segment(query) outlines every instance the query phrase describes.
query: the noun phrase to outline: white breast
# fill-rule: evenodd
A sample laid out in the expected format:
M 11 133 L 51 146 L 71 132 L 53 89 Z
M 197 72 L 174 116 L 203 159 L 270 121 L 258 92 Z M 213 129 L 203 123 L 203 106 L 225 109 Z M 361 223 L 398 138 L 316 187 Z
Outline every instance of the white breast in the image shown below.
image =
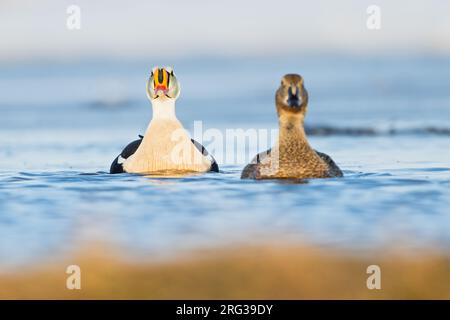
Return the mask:
M 145 173 L 167 171 L 187 171 L 202 172 L 209 171 L 211 166 L 211 162 L 199 152 L 192 142 L 189 136 L 178 120 L 174 119 L 153 119 L 149 126 L 139 147 L 135 153 L 124 162 L 123 166 L 126 172 L 133 173 Z

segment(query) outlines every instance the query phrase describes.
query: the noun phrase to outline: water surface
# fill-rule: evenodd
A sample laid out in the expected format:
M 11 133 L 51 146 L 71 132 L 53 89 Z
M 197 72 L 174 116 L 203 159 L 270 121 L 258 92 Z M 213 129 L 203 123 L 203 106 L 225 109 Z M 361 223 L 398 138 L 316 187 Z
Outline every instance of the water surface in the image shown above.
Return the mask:
M 270 181 L 257 182 L 240 180 L 240 172 L 245 163 L 226 163 L 227 150 L 215 153 L 222 172 L 178 178 L 159 178 L 125 174 L 107 175 L 111 161 L 126 144 L 144 132 L 152 112 L 145 96 L 145 82 L 149 68 L 160 61 L 95 61 L 66 64 L 32 63 L 24 65 L 0 66 L 0 111 L 0 266 L 21 264 L 69 252 L 77 247 L 78 239 L 107 240 L 125 252 L 148 256 L 172 255 L 198 248 L 280 241 L 317 244 L 324 246 L 363 249 L 397 245 L 438 248 L 450 253 L 450 61 L 442 57 L 317 57 L 270 59 L 212 59 L 172 61 L 182 85 L 182 92 L 176 110 L 187 129 L 193 132 L 194 121 L 202 120 L 203 129 L 264 129 L 277 128 L 272 95 L 285 72 L 302 72 L 311 98 L 307 123 L 311 143 L 315 148 L 332 156 L 346 174 L 342 179 L 314 180 L 297 183 Z M 249 156 L 263 150 L 252 148 Z

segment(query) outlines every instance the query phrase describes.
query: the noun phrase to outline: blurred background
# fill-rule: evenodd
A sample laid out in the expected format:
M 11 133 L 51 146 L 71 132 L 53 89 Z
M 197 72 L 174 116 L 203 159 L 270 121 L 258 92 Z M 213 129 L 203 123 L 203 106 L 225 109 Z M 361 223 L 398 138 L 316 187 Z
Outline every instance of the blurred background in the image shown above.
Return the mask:
M 111 58 L 182 58 L 188 56 L 246 56 L 253 57 L 282 56 L 321 51 L 349 53 L 386 53 L 403 52 L 408 54 L 425 52 L 447 54 L 450 50 L 450 45 L 447 40 L 450 36 L 450 24 L 447 14 L 450 8 L 450 3 L 441 0 L 421 1 L 390 1 L 386 0 L 370 1 L 347 0 L 340 3 L 331 0 L 311 1 L 282 0 L 277 2 L 249 0 L 245 1 L 232 0 L 226 3 L 212 3 L 208 1 L 196 0 L 189 2 L 174 0 L 167 4 L 156 1 L 135 1 L 126 5 L 121 1 L 98 0 L 56 1 L 44 0 L 37 4 L 33 1 L 2 0 L 1 4 L 2 32 L 2 50 L 0 54 L 3 60 L 67 60 L 71 61 L 95 57 L 102 59 Z M 77 32 L 68 32 L 66 25 L 67 16 L 66 11 L 71 4 L 81 8 L 81 29 Z M 372 33 L 365 27 L 368 16 L 366 10 L 371 5 L 377 5 L 381 10 L 381 29 Z
M 231 1 L 132 1 L 43 0 L 39 1 L 0 0 L 0 271 L 39 264 L 59 256 L 72 257 L 74 253 L 101 241 L 126 257 L 126 261 L 188 255 L 194 250 L 281 244 L 348 250 L 361 260 L 365 253 L 389 248 L 431 248 L 447 259 L 450 248 L 450 41 L 450 1 L 325 0 Z M 152 115 L 144 89 L 152 66 L 173 66 L 183 89 L 177 104 L 177 116 L 192 134 L 195 120 L 202 120 L 203 129 L 277 129 L 274 94 L 284 73 L 302 73 L 311 99 L 306 124 L 312 146 L 331 155 L 345 172 L 345 179 L 317 180 L 299 184 L 242 182 L 239 178 L 242 167 L 261 148 L 253 147 L 244 163 L 226 162 L 224 154 L 236 150 L 212 150 L 221 165 L 221 174 L 169 179 L 124 175 L 108 176 L 110 163 L 128 142 L 143 134 Z M 269 297 L 272 280 L 283 286 L 298 282 L 286 275 L 285 282 L 270 276 L 291 262 L 284 252 L 266 271 L 267 292 L 257 296 L 258 280 L 243 297 Z M 207 279 L 201 297 L 240 297 L 239 280 L 233 289 L 213 290 Z M 413 297 L 424 293 L 424 283 L 414 283 L 407 288 L 396 289 L 386 296 Z M 308 291 L 289 291 L 288 297 L 321 297 L 321 293 L 342 292 L 330 290 L 317 291 L 314 286 Z M 366 11 L 374 4 L 380 9 L 380 29 L 369 29 L 367 23 L 373 14 Z M 447 260 L 416 270 L 449 270 Z M 317 261 L 307 252 L 293 250 L 300 262 L 311 257 L 313 270 Z M 80 29 L 70 29 L 74 15 L 73 6 L 79 7 Z M 432 297 L 449 295 L 447 286 L 427 293 Z M 337 288 L 352 276 L 344 272 L 331 287 Z M 9 292 L 30 293 L 12 282 Z M 181 291 L 175 288 L 155 297 L 168 297 Z M 263 250 L 259 257 L 264 261 L 274 253 Z M 244 272 L 253 274 L 260 261 L 248 268 Z M 361 296 L 357 289 L 345 297 Z M 239 267 L 230 278 L 242 276 Z M 212 279 L 220 276 L 210 270 Z M 298 272 L 282 269 L 290 275 Z
M 351 0 L 340 3 L 324 0 L 315 2 L 282 0 L 275 4 L 268 1 L 232 1 L 222 4 L 199 1 L 187 2 L 174 0 L 167 4 L 156 1 L 135 1 L 129 4 L 118 1 L 42 1 L 38 4 L 32 1 L 1 1 L 0 104 L 2 111 L 0 140 L 13 148 L 29 141 L 31 146 L 25 145 L 13 156 L 3 156 L 0 165 L 8 169 L 54 167 L 66 168 L 68 164 L 104 169 L 112 156 L 102 151 L 103 155 L 76 157 L 58 152 L 58 157 L 47 155 L 43 163 L 31 148 L 36 147 L 36 138 L 43 143 L 45 139 L 72 146 L 82 143 L 100 152 L 99 135 L 114 141 L 114 152 L 145 131 L 151 112 L 144 89 L 151 67 L 169 65 L 174 67 L 181 81 L 183 93 L 179 101 L 178 116 L 191 131 L 194 120 L 202 120 L 204 129 L 229 127 L 276 128 L 273 95 L 283 74 L 293 72 L 300 73 L 305 77 L 311 100 L 307 124 L 316 133 L 360 133 L 414 132 L 448 134 L 450 61 L 449 54 L 450 23 L 447 16 L 450 4 L 444 1 L 379 1 L 375 4 L 380 10 L 380 29 L 368 29 L 367 23 L 372 13 L 366 12 L 373 2 Z M 73 23 L 72 5 L 79 7 L 79 29 L 71 29 L 67 26 Z M 79 140 L 81 129 L 85 137 Z

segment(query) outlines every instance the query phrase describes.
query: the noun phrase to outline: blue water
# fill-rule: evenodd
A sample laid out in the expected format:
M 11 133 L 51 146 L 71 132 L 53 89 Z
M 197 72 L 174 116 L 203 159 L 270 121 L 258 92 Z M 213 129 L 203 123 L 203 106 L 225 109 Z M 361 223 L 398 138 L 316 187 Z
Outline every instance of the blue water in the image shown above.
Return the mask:
M 186 253 L 193 249 L 230 245 L 242 245 L 272 242 L 307 243 L 324 246 L 360 249 L 398 246 L 438 248 L 450 254 L 450 58 L 425 56 L 373 57 L 324 55 L 303 57 L 240 59 L 209 58 L 168 61 L 129 61 L 33 62 L 0 66 L 0 266 L 23 264 L 68 253 L 87 243 L 106 242 L 125 252 L 148 257 Z M 144 132 L 151 115 L 151 109 L 145 95 L 145 82 L 151 65 L 174 65 L 182 86 L 182 93 L 177 105 L 177 115 L 192 133 L 195 120 L 202 120 L 203 130 L 216 129 L 225 134 L 226 129 L 273 129 L 277 126 L 273 97 L 282 74 L 299 71 L 304 77 L 311 97 L 307 122 L 311 145 L 332 156 L 346 174 L 342 179 L 312 180 L 301 183 L 240 181 L 240 171 L 247 161 L 235 162 L 226 161 L 229 149 L 214 154 L 221 165 L 221 173 L 167 178 L 107 174 L 111 161 L 126 144 Z M 256 147 L 247 151 L 249 158 L 261 149 Z

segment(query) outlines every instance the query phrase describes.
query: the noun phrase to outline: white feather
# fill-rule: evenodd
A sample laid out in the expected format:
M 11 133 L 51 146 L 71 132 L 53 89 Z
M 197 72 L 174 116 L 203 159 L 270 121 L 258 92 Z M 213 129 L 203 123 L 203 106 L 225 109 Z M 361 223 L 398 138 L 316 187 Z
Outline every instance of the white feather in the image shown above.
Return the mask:
M 120 155 L 119 155 L 117 163 L 120 164 L 122 164 L 127 160 L 124 158 Z
M 134 154 L 127 159 L 123 165 L 126 172 L 133 173 L 142 173 L 155 171 L 174 170 L 182 170 L 204 172 L 209 170 L 211 165 L 211 160 L 203 156 L 197 149 L 191 141 L 189 136 L 175 115 L 175 100 L 171 99 L 157 99 L 152 100 L 153 110 L 153 117 L 147 129 L 144 137 L 139 147 Z

